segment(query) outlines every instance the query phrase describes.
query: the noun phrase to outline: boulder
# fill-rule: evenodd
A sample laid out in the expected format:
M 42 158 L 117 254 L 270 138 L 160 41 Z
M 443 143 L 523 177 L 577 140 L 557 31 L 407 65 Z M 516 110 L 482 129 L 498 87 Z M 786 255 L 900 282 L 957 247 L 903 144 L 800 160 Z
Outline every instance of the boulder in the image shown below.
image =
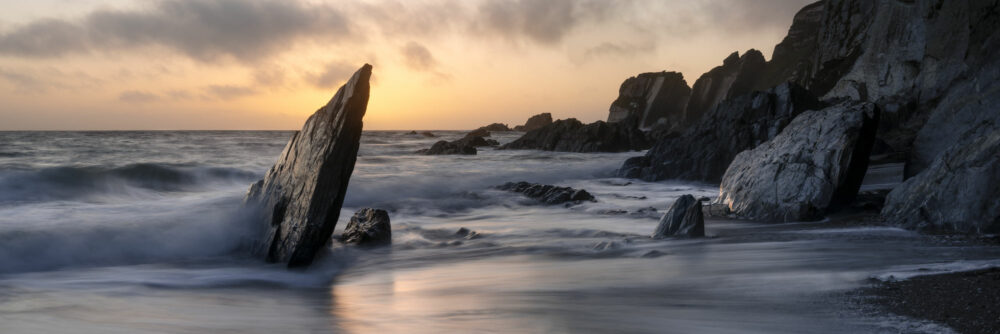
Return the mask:
M 687 129 L 682 135 L 660 135 L 645 156 L 628 159 L 618 171 L 618 177 L 637 178 L 649 181 L 679 179 L 718 183 L 735 156 L 741 152 L 750 149 L 775 137 L 793 119 L 806 110 L 823 108 L 824 104 L 820 102 L 804 88 L 792 83 L 786 83 L 765 92 L 757 92 L 726 100 L 703 118 L 700 123 Z
M 424 131 L 419 134 L 425 137 L 432 138 L 437 137 L 436 135 L 431 132 L 427 131 Z
M 500 147 L 500 149 L 535 149 L 549 151 L 578 152 L 621 152 L 647 149 L 649 145 L 646 135 L 631 122 L 608 123 L 601 121 L 589 124 L 585 124 L 575 119 L 571 118 L 564 120 L 559 120 L 547 126 L 527 132 L 522 137 Z
M 364 208 L 356 212 L 350 219 L 341 237 L 341 241 L 347 244 L 364 245 L 377 245 L 391 243 L 391 231 L 390 220 L 388 214 L 385 210 L 368 208 Z
M 867 169 L 868 159 L 875 137 L 879 113 L 878 108 L 874 104 L 862 102 L 845 102 L 822 110 L 808 111 L 798 116 L 778 135 L 771 140 L 753 149 L 738 154 L 723 176 L 718 202 L 727 205 L 736 216 L 754 220 L 778 222 L 818 220 L 829 212 L 848 205 L 858 192 Z
M 465 137 L 487 137 L 491 136 L 491 135 L 490 131 L 484 128 L 480 128 L 475 130 L 474 130 L 466 134 Z
M 301 131 L 295 132 L 275 164 L 267 173 L 264 179 L 252 185 L 244 201 L 246 207 L 256 209 L 265 231 L 254 251 L 267 261 L 287 263 L 289 267 L 309 265 L 317 253 L 324 247 L 333 233 L 356 160 L 362 132 L 363 119 L 368 105 L 372 65 L 365 64 L 337 92 L 327 105 L 316 111 L 305 123 Z
M 597 201 L 590 193 L 585 190 L 579 190 L 568 187 L 560 187 L 551 185 L 535 184 L 522 181 L 523 182 L 509 182 L 503 185 L 497 187 L 497 189 L 514 192 L 521 193 L 528 197 L 536 199 L 546 204 L 563 204 L 567 203 L 574 204 L 578 204 L 584 201 Z
M 651 237 L 657 239 L 674 236 L 693 237 L 702 237 L 705 235 L 704 228 L 704 219 L 702 209 L 701 201 L 697 200 L 691 195 L 683 195 L 676 200 L 660 220 L 658 225 Z
M 996 186 L 1000 183 L 1000 131 L 993 132 L 967 138 L 949 148 L 921 173 L 907 180 L 892 190 L 887 196 L 882 214 L 887 223 L 910 229 L 932 232 L 985 233 L 1000 233 L 1000 187 Z
M 458 140 L 450 142 L 455 145 L 464 146 L 476 147 L 491 146 L 498 146 L 499 142 L 495 140 L 491 139 L 487 139 L 480 136 L 468 135 Z
M 514 131 L 523 131 L 525 132 L 534 130 L 548 125 L 553 123 L 553 119 L 550 113 L 543 113 L 541 114 L 535 115 L 529 118 L 524 125 L 515 126 Z
M 477 155 L 477 150 L 475 147 L 461 143 L 451 142 L 441 140 L 432 145 L 432 147 L 428 149 L 422 149 L 415 152 L 419 154 L 430 155 Z M 476 137 L 481 139 L 481 137 Z

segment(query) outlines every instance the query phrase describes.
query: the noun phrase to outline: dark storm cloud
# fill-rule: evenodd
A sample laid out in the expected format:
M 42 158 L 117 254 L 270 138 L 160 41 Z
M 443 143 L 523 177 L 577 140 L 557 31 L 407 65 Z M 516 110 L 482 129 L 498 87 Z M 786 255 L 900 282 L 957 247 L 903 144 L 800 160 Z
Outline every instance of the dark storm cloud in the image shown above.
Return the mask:
M 77 21 L 45 20 L 28 23 L 0 35 L 0 53 L 19 56 L 50 57 L 95 50 L 150 46 L 162 46 L 202 61 L 211 61 L 226 56 L 245 61 L 252 61 L 289 49 L 292 43 L 302 37 L 320 38 L 342 35 L 348 33 L 348 25 L 340 12 L 328 7 L 310 6 L 290 1 L 265 0 L 257 1 L 229 0 L 161 0 L 148 9 L 127 11 L 115 10 L 98 10 Z

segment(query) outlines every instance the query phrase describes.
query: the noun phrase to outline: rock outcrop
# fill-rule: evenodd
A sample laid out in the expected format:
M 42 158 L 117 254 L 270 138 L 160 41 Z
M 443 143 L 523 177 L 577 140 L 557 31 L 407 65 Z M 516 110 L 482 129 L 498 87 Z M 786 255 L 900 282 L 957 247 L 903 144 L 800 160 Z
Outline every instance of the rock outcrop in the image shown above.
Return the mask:
M 425 137 L 432 138 L 437 137 L 436 135 L 431 132 L 427 131 L 424 131 L 419 134 Z
M 893 189 L 887 197 L 882 213 L 888 223 L 916 230 L 935 232 L 984 233 L 1000 233 L 1000 187 L 996 186 L 1000 183 L 1000 130 L 991 133 L 970 137 L 951 147 L 942 154 L 924 171 Z
M 362 129 L 362 119 L 365 114 L 369 98 L 372 65 L 365 64 L 337 92 L 327 105 L 315 112 L 306 122 L 302 129 L 294 134 L 284 149 L 277 162 L 268 172 L 265 178 L 252 185 L 244 201 L 246 207 L 258 209 L 265 231 L 255 251 L 269 262 L 284 262 L 290 267 L 309 265 L 319 250 L 323 248 L 333 233 L 356 160 Z
M 415 153 L 427 155 L 476 155 L 478 152 L 474 146 L 467 145 L 463 143 L 450 142 L 442 140 L 433 144 L 431 148 L 419 150 Z M 481 139 L 481 137 L 475 137 Z
M 685 112 L 691 91 L 681 73 L 664 71 L 657 73 L 643 73 L 625 80 L 620 86 L 618 98 L 612 102 L 609 111 L 608 123 L 615 123 L 620 122 L 630 117 L 637 117 L 640 129 L 647 130 L 657 125 L 663 125 L 667 126 L 684 122 Z
M 550 113 L 544 113 L 536 115 L 529 118 L 524 125 L 515 126 L 513 130 L 516 131 L 522 131 L 526 132 L 541 128 L 548 125 L 553 123 L 553 119 Z
M 500 147 L 500 149 L 535 149 L 549 151 L 578 152 L 622 152 L 645 149 L 649 148 L 649 142 L 645 134 L 635 126 L 633 122 L 608 123 L 600 121 L 589 124 L 585 124 L 575 119 L 559 120 L 547 126 L 527 132 L 522 137 Z
M 479 128 L 478 130 L 483 130 L 491 132 L 497 132 L 512 131 L 506 124 L 500 123 L 492 123 L 492 124 L 485 126 Z M 489 137 L 489 134 L 485 135 Z
M 657 227 L 651 237 L 655 239 L 659 239 L 673 236 L 680 237 L 702 237 L 705 235 L 704 230 L 704 219 L 702 209 L 701 201 L 697 200 L 691 195 L 683 195 L 675 201 L 665 215 L 661 218 Z
M 691 97 L 687 107 L 685 119 L 690 120 L 685 126 L 700 120 L 702 115 L 713 109 L 725 99 L 744 95 L 754 91 L 767 63 L 761 52 L 751 49 L 742 56 L 735 52 L 725 59 L 722 66 L 717 67 L 702 75 L 692 87 Z
M 794 119 L 777 137 L 755 148 L 738 154 L 723 176 L 718 203 L 726 204 L 735 215 L 750 219 L 775 222 L 816 220 L 822 218 L 828 212 L 845 206 L 853 200 L 859 189 L 867 168 L 870 151 L 875 139 L 879 112 L 874 104 L 861 102 L 847 102 L 821 110 L 805 112 Z
M 773 138 L 793 119 L 804 111 L 821 108 L 825 105 L 797 84 L 786 83 L 765 92 L 758 92 L 726 100 L 705 117 L 699 124 L 690 128 L 678 136 L 661 137 L 644 156 L 628 159 L 618 171 L 619 177 L 638 178 L 650 181 L 669 179 L 680 179 L 710 182 L 719 182 L 734 157 L 741 152 L 754 147 Z
M 578 204 L 584 201 L 597 201 L 588 191 L 581 189 L 577 190 L 569 187 L 560 187 L 551 185 L 535 184 L 522 181 L 523 182 L 509 182 L 503 185 L 497 187 L 496 189 L 514 192 L 521 193 L 528 197 L 536 199 L 543 203 L 551 205 L 560 204 Z
M 341 241 L 348 244 L 371 246 L 377 245 L 386 244 L 391 242 L 391 229 L 390 220 L 388 214 L 385 210 L 368 208 L 364 208 L 356 212 L 350 219 L 341 237 Z

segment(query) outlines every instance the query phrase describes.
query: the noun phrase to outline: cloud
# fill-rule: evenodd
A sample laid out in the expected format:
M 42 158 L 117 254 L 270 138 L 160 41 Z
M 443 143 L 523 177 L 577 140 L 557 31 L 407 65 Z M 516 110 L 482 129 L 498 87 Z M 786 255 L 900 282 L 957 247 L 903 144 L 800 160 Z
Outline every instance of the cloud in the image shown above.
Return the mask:
M 601 56 L 609 56 L 630 57 L 644 53 L 650 53 L 656 50 L 656 45 L 651 42 L 638 44 L 605 42 L 589 48 L 584 51 L 584 57 L 589 58 Z
M 602 20 L 617 10 L 623 2 L 608 0 L 589 1 L 583 0 L 520 0 L 516 1 L 498 0 L 487 0 L 479 8 L 479 16 L 478 21 L 482 30 L 504 36 L 510 39 L 518 39 L 525 37 L 534 42 L 547 45 L 560 43 L 577 25 Z
M 257 90 L 247 86 L 231 85 L 211 85 L 205 88 L 205 91 L 209 96 L 224 100 L 231 100 L 247 96 L 257 94 Z
M 348 80 L 359 67 L 343 62 L 332 62 L 325 65 L 323 69 L 318 73 L 314 73 L 308 76 L 309 81 L 316 87 L 321 89 L 336 88 L 342 83 Z
M 435 69 L 438 65 L 437 61 L 428 49 L 424 46 L 418 43 L 411 41 L 401 48 L 401 53 L 402 53 L 405 65 L 412 69 L 420 71 L 429 71 Z
M 143 91 L 131 90 L 122 92 L 118 97 L 118 100 L 124 102 L 137 104 L 153 102 L 159 100 L 161 96 Z
M 200 61 L 210 62 L 225 58 L 232 58 L 246 62 L 252 62 L 289 49 L 294 42 L 305 37 L 315 39 L 342 36 L 349 34 L 348 23 L 340 12 L 330 7 L 304 4 L 294 1 L 263 0 L 257 1 L 229 0 L 159 0 L 148 8 L 137 10 L 97 10 L 77 21 L 47 19 L 29 23 L 0 35 L 0 54 L 33 57 L 54 57 L 97 50 L 107 50 L 153 46 L 165 47 Z

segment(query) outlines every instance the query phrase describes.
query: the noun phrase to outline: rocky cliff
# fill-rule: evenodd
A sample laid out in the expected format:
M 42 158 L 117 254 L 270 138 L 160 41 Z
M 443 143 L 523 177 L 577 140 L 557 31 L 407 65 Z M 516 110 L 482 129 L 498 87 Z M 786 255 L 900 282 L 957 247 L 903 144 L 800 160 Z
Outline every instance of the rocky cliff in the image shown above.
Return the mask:
M 244 201 L 246 207 L 257 210 L 264 232 L 255 251 L 268 262 L 286 262 L 289 267 L 304 266 L 310 264 L 317 253 L 330 239 L 338 219 L 348 184 L 355 164 L 362 131 L 362 119 L 366 112 L 369 96 L 372 65 L 366 64 L 354 74 L 327 104 L 315 112 L 306 122 L 302 129 L 293 135 L 276 162 L 263 179 L 252 185 Z

